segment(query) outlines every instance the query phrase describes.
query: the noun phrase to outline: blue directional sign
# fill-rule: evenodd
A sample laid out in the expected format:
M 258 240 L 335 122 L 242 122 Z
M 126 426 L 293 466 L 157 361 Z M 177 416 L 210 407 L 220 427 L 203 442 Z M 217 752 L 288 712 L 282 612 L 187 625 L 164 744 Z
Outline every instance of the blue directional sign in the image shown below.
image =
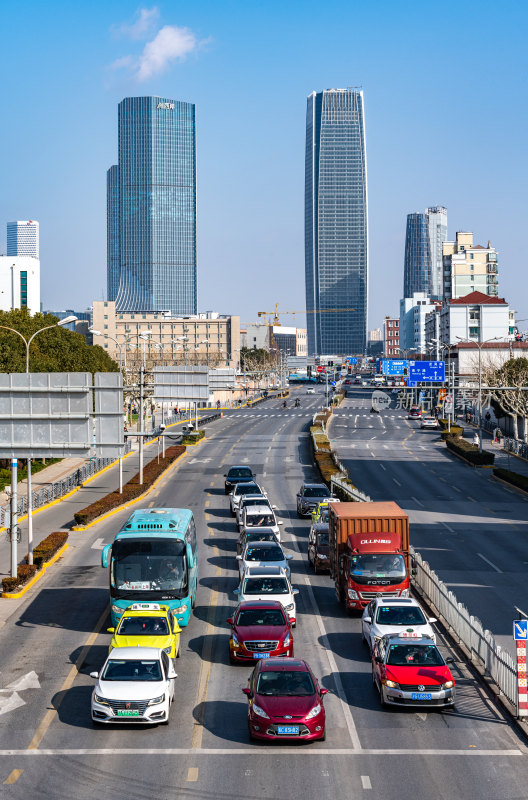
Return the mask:
M 445 361 L 412 361 L 409 362 L 409 377 L 410 383 L 413 382 L 445 382 Z
M 513 635 L 515 641 L 524 640 L 524 641 L 528 640 L 528 618 L 523 620 L 518 620 L 514 621 L 513 626 Z
M 405 359 L 382 359 L 382 374 L 388 376 L 402 376 L 408 374 L 409 365 L 409 361 Z
M 358 364 L 359 360 L 359 358 L 357 357 L 348 357 L 347 360 L 348 363 L 352 365 L 353 364 Z
M 336 385 L 336 381 L 331 381 L 331 384 L 334 388 Z

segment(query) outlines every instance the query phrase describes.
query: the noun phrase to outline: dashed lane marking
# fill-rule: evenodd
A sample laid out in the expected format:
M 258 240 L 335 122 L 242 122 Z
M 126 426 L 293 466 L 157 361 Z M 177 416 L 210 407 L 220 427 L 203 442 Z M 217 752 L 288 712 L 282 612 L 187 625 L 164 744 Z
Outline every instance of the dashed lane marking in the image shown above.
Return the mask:
M 186 780 L 188 782 L 196 782 L 198 779 L 199 772 L 199 768 L 195 767 L 189 767 L 188 770 Z
M 361 777 L 362 787 L 365 790 L 371 790 L 372 788 L 370 777 L 362 775 Z
M 14 769 L 3 783 L 5 784 L 3 785 L 11 785 L 17 782 L 23 771 L 22 769 Z
M 481 553 L 477 553 L 478 556 L 498 573 L 502 573 L 503 571 L 499 568 L 483 555 Z
M 392 479 L 397 485 L 401 487 L 402 485 L 397 479 L 393 477 Z

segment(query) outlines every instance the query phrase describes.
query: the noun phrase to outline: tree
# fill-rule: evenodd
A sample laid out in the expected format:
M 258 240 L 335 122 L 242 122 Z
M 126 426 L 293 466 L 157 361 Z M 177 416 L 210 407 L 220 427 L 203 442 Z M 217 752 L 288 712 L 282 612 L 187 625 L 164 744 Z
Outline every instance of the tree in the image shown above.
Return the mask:
M 524 441 L 528 440 L 528 391 L 522 389 L 528 385 L 528 359 L 522 357 L 510 359 L 498 368 L 489 367 L 483 371 L 483 378 L 488 386 L 507 387 L 510 388 L 485 388 L 489 395 L 512 421 L 515 439 L 519 439 L 518 424 L 518 417 L 523 418 L 523 429 Z
M 57 326 L 58 319 L 55 315 L 38 313 L 31 316 L 26 309 L 17 309 L 7 312 L 0 312 L 0 325 L 17 330 L 28 340 L 35 332 L 47 326 L 56 326 L 37 335 L 31 343 L 29 353 L 29 372 L 110 372 L 119 371 L 119 367 L 100 346 L 89 346 L 82 335 Z M 26 371 L 26 348 L 21 338 L 15 333 L 0 328 L 0 372 L 9 373 Z

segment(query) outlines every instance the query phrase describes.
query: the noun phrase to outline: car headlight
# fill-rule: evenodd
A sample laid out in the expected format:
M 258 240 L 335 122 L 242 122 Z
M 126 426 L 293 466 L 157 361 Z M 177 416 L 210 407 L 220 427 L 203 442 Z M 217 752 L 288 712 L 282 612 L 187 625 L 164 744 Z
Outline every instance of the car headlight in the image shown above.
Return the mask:
M 285 638 L 283 644 L 284 648 L 285 647 L 289 646 L 291 639 L 290 633 L 288 633 Z
M 258 704 L 253 703 L 252 709 L 255 714 L 264 718 L 269 719 L 269 715 L 261 708 L 257 705 Z
M 313 718 L 318 715 L 321 711 L 321 706 L 318 702 L 318 704 L 312 708 L 310 712 L 306 715 L 305 719 L 308 720 Z
M 325 554 L 318 554 L 317 558 L 318 557 L 321 560 L 327 560 L 328 558 L 329 557 Z
M 410 591 L 409 589 L 405 589 L 400 592 L 400 597 L 406 597 L 404 598 L 410 597 Z
M 163 648 L 163 652 L 165 652 L 168 656 L 171 653 L 172 647 L 173 646 L 169 646 L 165 648 Z
M 292 603 L 285 606 L 285 610 L 289 612 L 289 611 L 293 611 L 295 607 L 295 605 L 296 604 Z
M 155 698 L 151 699 L 148 703 L 149 706 L 162 703 L 165 699 L 165 695 L 163 692 L 163 694 Z
M 97 702 L 98 704 L 109 705 L 109 702 L 103 697 L 99 695 L 95 694 L 94 695 L 94 702 Z
M 351 589 L 348 589 L 348 595 L 349 599 L 356 600 L 358 599 L 358 595 L 356 591 Z
M 381 682 L 388 688 L 399 689 L 400 687 L 398 683 L 391 680 L 385 679 Z
M 185 604 L 176 609 L 176 613 L 182 613 L 186 612 L 188 608 L 187 604 Z
M 121 615 L 123 614 L 125 609 L 121 608 L 121 607 L 116 605 L 112 605 L 111 607 L 111 611 L 112 613 Z
M 239 646 L 239 641 L 235 633 L 232 633 L 231 639 L 234 646 Z
M 449 680 L 442 685 L 442 689 L 449 689 L 453 687 L 454 685 L 454 681 L 450 680 Z

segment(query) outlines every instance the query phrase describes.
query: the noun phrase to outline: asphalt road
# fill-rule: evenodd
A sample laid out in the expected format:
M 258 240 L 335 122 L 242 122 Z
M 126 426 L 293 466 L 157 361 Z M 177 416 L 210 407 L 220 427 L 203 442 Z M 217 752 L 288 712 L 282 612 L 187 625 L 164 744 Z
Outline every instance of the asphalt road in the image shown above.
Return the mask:
M 308 432 L 309 421 L 321 398 L 302 396 L 302 409 L 281 410 L 277 402 L 229 415 L 208 429 L 208 439 L 187 455 L 148 499 L 147 506 L 175 505 L 193 509 L 200 534 L 200 588 L 194 617 L 182 636 L 182 657 L 178 662 L 177 697 L 168 727 L 142 729 L 131 726 L 94 729 L 88 712 L 93 683 L 88 674 L 102 665 L 107 649 L 108 573 L 99 566 L 101 544 L 109 542 L 128 514 L 121 513 L 85 532 L 72 533 L 71 546 L 59 565 L 21 602 L 0 631 L 0 777 L 4 798 L 63 798 L 111 800 L 157 798 L 300 798 L 307 800 L 369 796 L 393 800 L 407 795 L 430 799 L 473 798 L 514 800 L 525 796 L 528 773 L 525 743 L 460 661 L 453 665 L 459 693 L 456 711 L 423 713 L 383 711 L 372 688 L 369 659 L 361 643 L 359 618 L 346 616 L 336 601 L 329 577 L 310 572 L 306 557 L 308 522 L 295 517 L 295 494 L 302 480 L 316 478 L 310 455 Z M 292 580 L 298 587 L 298 624 L 294 634 L 296 656 L 305 657 L 330 693 L 326 696 L 327 742 L 295 746 L 254 744 L 247 741 L 247 701 L 240 691 L 247 681 L 249 668 L 229 666 L 227 618 L 235 605 L 237 532 L 223 490 L 223 474 L 231 463 L 251 463 L 280 512 L 286 549 L 293 553 Z M 52 529 L 60 524 L 60 504 L 41 515 Z
M 448 452 L 437 431 L 421 430 L 419 422 L 406 419 L 406 411 L 389 408 L 378 414 L 370 414 L 370 392 L 358 390 L 335 412 L 329 430 L 335 448 L 357 486 L 376 500 L 394 499 L 410 516 L 412 542 L 441 578 L 494 635 L 498 643 L 513 653 L 512 620 L 520 617 L 514 606 L 528 613 L 526 582 L 528 559 L 528 498 L 494 480 L 489 469 L 473 469 Z

